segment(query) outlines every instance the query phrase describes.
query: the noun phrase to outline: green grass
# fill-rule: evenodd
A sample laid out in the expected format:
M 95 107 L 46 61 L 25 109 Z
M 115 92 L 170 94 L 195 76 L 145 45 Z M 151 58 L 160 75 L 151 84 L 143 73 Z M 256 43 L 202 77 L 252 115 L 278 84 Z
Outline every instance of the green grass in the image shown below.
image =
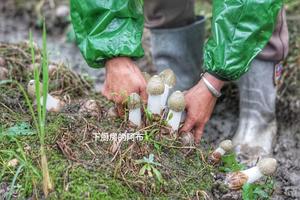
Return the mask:
M 43 191 L 46 198 L 53 189 L 53 185 L 49 173 L 47 157 L 47 153 L 44 146 L 45 140 L 46 113 L 47 113 L 46 107 L 48 92 L 48 83 L 49 79 L 48 70 L 48 63 L 47 42 L 46 31 L 45 20 L 43 26 L 43 36 L 42 41 L 43 39 L 42 52 L 42 64 L 41 68 L 42 74 L 42 95 L 40 92 L 40 71 L 39 67 L 35 63 L 35 51 L 32 38 L 32 34 L 30 31 L 30 43 L 31 49 L 32 63 L 34 67 L 34 76 L 36 92 L 35 91 L 37 106 L 37 117 L 38 119 L 35 127 L 38 134 L 39 139 L 40 143 L 40 148 L 41 168 L 43 179 Z M 41 98 L 42 100 L 42 106 L 41 103 Z
M 64 127 L 64 123 L 68 123 L 68 119 L 63 116 L 52 118 L 46 129 L 45 146 L 47 149 L 47 155 L 49 162 L 49 170 L 56 190 L 49 195 L 49 199 L 82 199 L 82 197 L 86 197 L 86 199 L 121 199 L 124 197 L 135 199 L 140 196 L 140 194 L 132 192 L 128 187 L 124 186 L 120 180 L 114 179 L 109 171 L 98 170 L 97 168 L 88 168 L 68 161 L 55 146 L 56 138 L 59 136 L 61 127 Z M 1 174 L 0 179 L 2 183 L 6 182 L 10 183 L 15 182 L 19 186 L 17 190 L 11 191 L 17 193 L 20 198 L 29 197 L 33 195 L 40 196 L 41 187 L 38 185 L 42 179 L 39 169 L 35 167 L 39 161 L 39 141 L 36 136 L 7 136 L 2 135 L 0 138 L 0 149 L 6 149 L 1 151 L 0 158 Z M 15 168 L 1 168 L 7 164 L 8 161 L 16 157 L 21 163 Z M 24 153 L 24 149 L 28 144 L 30 147 L 30 152 Z M 16 173 L 21 165 L 23 169 L 20 173 Z M 36 192 L 34 195 L 34 189 L 37 185 Z

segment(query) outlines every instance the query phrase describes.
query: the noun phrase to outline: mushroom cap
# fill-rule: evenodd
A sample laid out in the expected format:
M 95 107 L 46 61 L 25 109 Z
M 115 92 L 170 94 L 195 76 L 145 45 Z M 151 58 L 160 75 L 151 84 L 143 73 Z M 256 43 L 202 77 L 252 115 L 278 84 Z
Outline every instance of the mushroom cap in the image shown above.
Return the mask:
M 164 88 L 165 88 L 164 84 L 162 80 L 158 75 L 155 75 L 149 79 L 147 86 L 147 91 L 149 95 L 160 95 L 164 93 Z
M 141 106 L 141 101 L 140 97 L 137 93 L 133 93 L 131 94 L 130 95 L 128 101 L 128 107 L 130 110 L 134 109 L 142 107 Z
M 146 72 L 142 72 L 142 74 L 143 76 L 147 83 L 150 79 L 151 77 L 151 75 L 150 74 Z
M 90 114 L 92 116 L 99 116 L 99 115 L 101 112 L 101 108 L 99 104 L 96 100 L 91 99 L 86 101 L 85 101 L 79 110 L 79 113 Z
M 174 73 L 171 69 L 168 68 L 168 69 L 163 70 L 159 75 L 163 81 L 165 85 L 166 83 L 170 88 L 171 86 L 171 88 L 175 86 L 176 82 L 176 77 Z
M 274 173 L 277 167 L 277 160 L 273 158 L 265 158 L 261 160 L 260 160 L 257 165 L 262 174 L 266 175 L 270 175 Z
M 219 145 L 223 150 L 227 152 L 233 149 L 233 145 L 231 140 L 226 140 L 222 141 Z
M 30 97 L 33 98 L 35 97 L 36 93 L 35 80 L 30 80 L 27 86 L 27 91 Z M 42 94 L 42 85 L 40 82 L 40 94 Z
M 179 141 L 183 144 L 182 145 L 186 146 L 187 145 L 193 145 L 194 143 L 194 137 L 192 133 L 190 132 L 185 132 L 187 133 L 182 133 L 179 139 L 181 140 Z
M 186 105 L 185 102 L 184 94 L 183 93 L 179 91 L 176 91 L 172 93 L 168 100 L 168 107 L 172 110 L 176 112 L 180 112 L 184 111 Z

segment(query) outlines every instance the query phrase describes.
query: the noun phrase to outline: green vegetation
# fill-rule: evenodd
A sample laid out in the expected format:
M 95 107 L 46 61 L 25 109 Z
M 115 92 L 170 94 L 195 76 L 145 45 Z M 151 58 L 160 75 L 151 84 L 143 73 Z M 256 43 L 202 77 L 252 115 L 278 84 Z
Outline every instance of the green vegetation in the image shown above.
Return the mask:
M 133 141 L 124 141 L 120 143 L 100 141 L 96 140 L 95 133 L 129 133 L 138 131 L 127 127 L 127 116 L 123 119 L 108 117 L 107 113 L 112 104 L 105 100 L 102 96 L 91 91 L 91 83 L 83 77 L 76 74 L 63 65 L 58 66 L 53 75 L 48 73 L 48 66 L 46 46 L 46 33 L 44 28 L 43 47 L 42 52 L 38 49 L 30 36 L 30 42 L 17 45 L 0 44 L 0 56 L 8 60 L 10 78 L 15 80 L 0 81 L 0 114 L 1 131 L 0 136 L 0 187 L 5 192 L 0 194 L 0 198 L 12 199 L 17 198 L 21 199 L 31 197 L 35 198 L 60 199 L 117 199 L 163 198 L 192 198 L 196 195 L 200 196 L 206 194 L 205 191 L 209 191 L 213 182 L 212 173 L 216 170 L 205 162 L 207 156 L 199 147 L 187 148 L 182 148 L 174 136 L 166 135 L 165 121 L 147 118 L 150 125 L 139 130 L 144 137 L 143 142 Z M 60 97 L 71 98 L 70 102 L 61 113 L 46 113 L 45 106 L 46 94 L 52 91 L 60 91 Z M 78 112 L 85 98 L 90 99 L 95 99 L 101 104 L 101 112 L 98 117 L 86 116 Z M 27 84 L 30 79 L 35 79 L 36 91 L 41 91 L 38 83 L 42 80 L 42 94 L 36 93 L 36 102 L 32 103 L 25 90 Z M 33 72 L 29 69 L 29 65 L 34 66 Z M 154 175 L 149 177 L 150 171 Z
M 48 58 L 46 36 L 46 32 L 45 21 L 43 24 L 43 37 L 42 60 L 42 64 L 41 68 L 42 72 L 42 97 L 40 91 L 40 71 L 37 65 L 35 65 L 35 52 L 32 38 L 32 34 L 30 31 L 30 42 L 32 59 L 32 63 L 34 67 L 34 74 L 35 86 L 36 90 L 35 93 L 37 105 L 37 115 L 38 120 L 36 121 L 35 115 L 33 115 L 40 143 L 40 147 L 41 165 L 43 177 L 43 191 L 46 198 L 53 189 L 53 187 L 49 173 L 47 157 L 46 156 L 45 143 L 46 111 L 46 107 L 48 92 L 48 83 L 49 79 L 48 70 Z M 42 106 L 41 104 L 42 101 Z
M 272 196 L 274 186 L 274 182 L 272 178 L 268 178 L 265 182 L 264 184 L 245 184 L 243 187 L 242 196 L 243 200 L 251 200 L 255 199 L 266 200 L 270 199 L 271 194 Z

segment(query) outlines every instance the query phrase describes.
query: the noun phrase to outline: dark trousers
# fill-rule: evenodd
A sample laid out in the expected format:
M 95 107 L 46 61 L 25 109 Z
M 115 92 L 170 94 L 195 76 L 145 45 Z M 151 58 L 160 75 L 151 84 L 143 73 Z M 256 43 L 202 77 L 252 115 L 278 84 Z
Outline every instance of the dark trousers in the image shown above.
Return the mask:
M 194 4 L 194 0 L 144 0 L 145 26 L 148 28 L 173 28 L 183 26 L 190 24 L 195 21 Z
M 195 0 L 145 0 L 144 3 L 145 23 L 145 27 L 150 28 L 174 28 L 184 26 L 193 23 L 195 20 L 195 14 L 194 10 Z M 279 13 L 277 21 L 277 25 L 271 38 L 269 42 L 263 50 L 258 56 L 258 58 L 269 61 L 277 62 L 284 59 L 287 55 L 288 51 L 288 32 L 286 20 L 285 10 L 283 8 Z

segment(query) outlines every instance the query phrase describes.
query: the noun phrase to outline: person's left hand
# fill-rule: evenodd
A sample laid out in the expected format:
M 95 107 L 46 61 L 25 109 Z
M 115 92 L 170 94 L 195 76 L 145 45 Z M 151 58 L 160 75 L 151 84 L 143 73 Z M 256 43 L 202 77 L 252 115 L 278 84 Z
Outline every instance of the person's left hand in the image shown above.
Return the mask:
M 204 83 L 201 79 L 195 86 L 186 92 L 185 96 L 187 113 L 184 125 L 180 131 L 181 133 L 188 132 L 192 131 L 194 133 L 195 143 L 199 143 L 203 133 L 206 124 L 210 118 L 216 102 L 217 98 L 213 96 Z M 205 77 L 214 85 L 216 89 L 221 89 L 224 83 L 224 82 L 219 80 L 215 78 L 210 75 Z

